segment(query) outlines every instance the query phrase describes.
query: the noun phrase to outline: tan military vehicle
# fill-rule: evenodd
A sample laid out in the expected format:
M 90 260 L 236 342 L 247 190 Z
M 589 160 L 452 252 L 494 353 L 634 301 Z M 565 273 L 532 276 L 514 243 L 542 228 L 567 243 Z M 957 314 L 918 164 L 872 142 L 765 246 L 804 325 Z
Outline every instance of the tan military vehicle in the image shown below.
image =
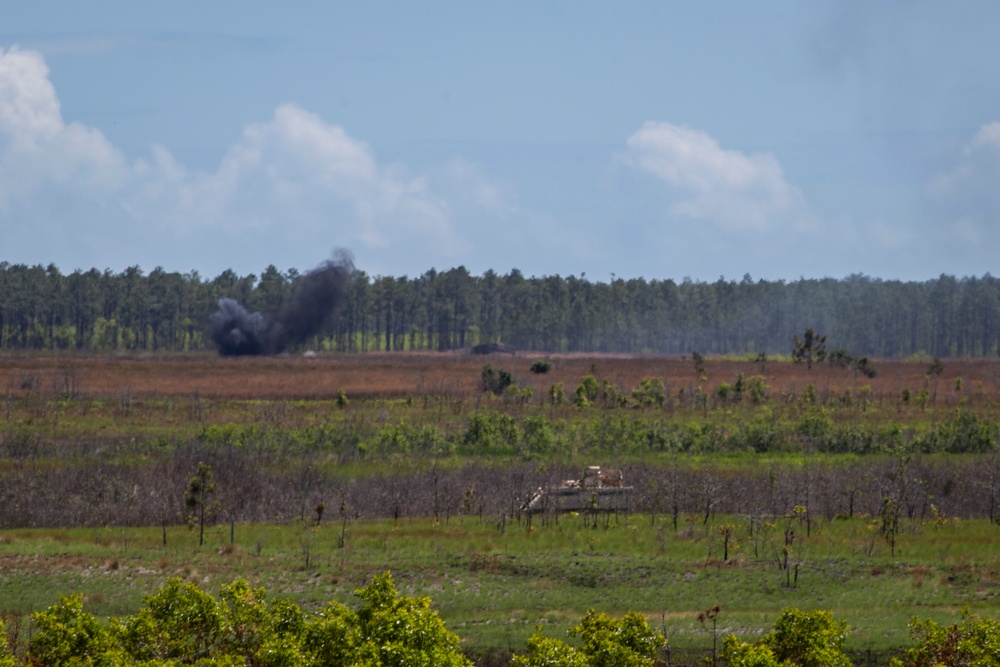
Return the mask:
M 571 512 L 627 512 L 633 487 L 624 485 L 621 470 L 602 471 L 600 466 L 589 466 L 580 480 L 566 480 L 557 485 L 538 489 L 524 506 L 523 510 L 529 514 L 548 512 L 556 513 Z

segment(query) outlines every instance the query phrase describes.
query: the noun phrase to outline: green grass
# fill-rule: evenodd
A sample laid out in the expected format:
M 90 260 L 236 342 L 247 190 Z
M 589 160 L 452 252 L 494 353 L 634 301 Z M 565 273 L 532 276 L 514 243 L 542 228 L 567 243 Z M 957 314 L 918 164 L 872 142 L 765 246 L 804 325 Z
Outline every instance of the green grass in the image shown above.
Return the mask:
M 402 594 L 430 596 L 446 622 L 472 652 L 493 648 L 523 650 L 527 638 L 539 624 L 556 637 L 592 607 L 615 615 L 637 609 L 668 635 L 675 648 L 708 649 L 712 638 L 696 619 L 699 611 L 721 604 L 720 629 L 751 638 L 768 629 L 782 608 L 830 609 L 854 628 L 847 647 L 854 651 L 895 649 L 908 644 L 907 623 L 914 615 L 951 623 L 965 606 L 986 615 L 1000 614 L 1000 555 L 994 547 L 999 528 L 983 521 L 905 523 L 894 558 L 870 518 L 813 523 L 810 537 L 797 519 L 779 519 L 754 548 L 743 517 L 717 517 L 704 526 L 688 517 L 676 533 L 664 520 L 652 526 L 648 515 L 586 526 L 582 517 L 563 516 L 557 524 L 508 525 L 504 531 L 475 517 L 453 518 L 447 526 L 429 519 L 348 523 L 329 521 L 318 527 L 298 524 L 235 526 L 235 544 L 229 545 L 229 526 L 212 526 L 204 548 L 197 548 L 197 535 L 182 527 L 168 528 L 165 548 L 160 528 L 25 530 L 0 532 L 0 612 L 21 615 L 46 607 L 65 594 L 82 593 L 88 610 L 100 616 L 129 614 L 171 575 L 188 579 L 215 593 L 220 585 L 242 576 L 280 596 L 292 597 L 307 610 L 315 610 L 330 600 L 351 601 L 352 593 L 380 572 L 391 569 Z M 777 564 L 787 524 L 797 530 L 790 561 L 799 564 L 797 580 Z M 723 563 L 720 525 L 737 524 L 735 555 Z

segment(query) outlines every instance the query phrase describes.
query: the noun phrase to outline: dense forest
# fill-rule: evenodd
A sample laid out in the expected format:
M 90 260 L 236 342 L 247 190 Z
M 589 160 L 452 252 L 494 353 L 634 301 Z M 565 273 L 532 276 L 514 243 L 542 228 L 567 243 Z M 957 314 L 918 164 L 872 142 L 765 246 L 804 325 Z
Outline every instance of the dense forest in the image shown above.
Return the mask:
M 1000 280 L 991 276 L 958 278 L 946 275 L 922 282 L 906 282 L 855 275 L 842 279 L 800 279 L 792 282 L 744 279 L 709 282 L 635 279 L 593 283 L 582 276 L 527 277 L 515 269 L 503 276 L 490 270 L 478 277 L 461 267 L 442 272 L 430 270 L 417 277 L 371 276 L 356 270 L 337 311 L 305 346 L 336 351 L 453 350 L 496 341 L 520 349 L 556 352 L 612 352 L 686 354 L 695 351 L 705 354 L 790 353 L 793 334 L 809 327 L 826 335 L 828 348 L 881 357 L 904 357 L 916 354 L 940 356 L 993 356 L 1000 353 Z M 63 274 L 58 268 L 0 262 L 0 349 L 163 350 L 176 351 L 214 349 L 208 323 L 221 298 L 234 298 L 251 311 L 274 313 L 289 301 L 303 275 L 293 269 L 283 273 L 271 265 L 260 275 L 239 276 L 230 269 L 209 280 L 195 272 L 177 273 L 157 268 L 147 274 L 135 266 L 118 273 L 94 269 Z

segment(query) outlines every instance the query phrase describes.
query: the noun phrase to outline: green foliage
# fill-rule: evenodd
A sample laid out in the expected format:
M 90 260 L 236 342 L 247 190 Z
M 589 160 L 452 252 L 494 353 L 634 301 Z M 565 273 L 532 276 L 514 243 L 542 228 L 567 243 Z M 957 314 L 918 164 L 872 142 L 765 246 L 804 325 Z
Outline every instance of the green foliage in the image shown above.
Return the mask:
M 511 452 L 516 446 L 520 437 L 517 420 L 503 412 L 477 411 L 469 415 L 465 432 L 462 436 L 462 444 L 466 451 L 482 453 L 498 453 L 506 451 Z
M 601 379 L 598 397 L 602 405 L 606 408 L 620 408 L 628 405 L 628 398 L 621 388 L 605 378 Z
M 533 397 L 533 390 L 531 386 L 522 387 L 512 384 L 505 388 L 502 398 L 507 405 L 525 405 L 530 403 Z
M 460 653 L 458 636 L 448 631 L 438 615 L 431 607 L 430 599 L 399 596 L 389 572 L 375 577 L 370 585 L 355 592 L 364 604 L 355 612 L 342 604 L 333 603 L 306 625 L 304 649 L 315 663 L 335 667 L 358 665 L 369 667 L 467 667 L 472 664 Z
M 2 618 L 0 618 L 0 667 L 15 667 L 17 663 L 15 656 L 11 650 L 7 640 L 7 633 L 6 626 Z
M 746 386 L 744 393 L 749 396 L 752 403 L 756 405 L 760 405 L 766 403 L 770 397 L 771 387 L 767 384 L 765 376 L 760 375 L 756 375 L 749 377 L 746 381 Z
M 638 406 L 643 408 L 650 407 L 662 408 L 666 399 L 666 390 L 663 381 L 658 377 L 644 378 L 637 387 L 632 390 L 632 397 L 636 402 Z
M 33 664 L 42 666 L 107 667 L 123 664 L 115 650 L 115 643 L 109 631 L 90 614 L 84 611 L 81 595 L 61 597 L 59 602 L 45 610 L 32 615 L 36 630 L 29 643 L 28 650 L 28 659 Z
M 830 612 L 820 610 L 809 612 L 804 612 L 794 608 L 784 609 L 774 625 L 774 629 L 763 639 L 763 643 L 769 647 L 778 661 L 799 667 L 849 667 L 852 663 L 843 651 L 844 643 L 849 632 L 846 622 L 834 619 Z
M 792 358 L 797 363 L 805 362 L 810 370 L 813 363 L 818 363 L 823 361 L 826 357 L 826 345 L 825 347 L 826 336 L 817 333 L 811 328 L 806 328 L 802 341 L 797 336 L 793 336 L 793 343 Z
M 442 350 L 462 348 L 475 341 L 506 341 L 515 347 L 569 351 L 649 352 L 678 355 L 697 349 L 745 356 L 746 350 L 785 349 L 789 332 L 807 317 L 826 328 L 847 347 L 875 356 L 931 358 L 923 349 L 939 356 L 996 355 L 998 339 L 989 323 L 996 320 L 1000 280 L 990 276 L 902 283 L 851 277 L 842 281 L 717 281 L 710 283 L 634 279 L 592 283 L 577 277 L 525 277 L 516 268 L 504 277 L 490 271 L 477 277 L 460 267 L 442 272 L 431 270 L 414 277 L 369 276 L 359 271 L 344 298 L 339 317 L 325 324 L 316 341 L 322 349 L 354 352 L 370 350 Z M 271 265 L 258 275 L 241 276 L 229 269 L 207 280 L 194 271 L 184 274 L 156 269 L 146 275 L 136 266 L 117 273 L 92 269 L 63 275 L 56 266 L 0 263 L 0 349 L 197 350 L 213 346 L 202 330 L 219 297 L 234 297 L 251 311 L 272 312 L 289 302 L 300 274 L 294 269 L 282 272 Z M 872 341 L 871 330 L 887 332 Z
M 776 659 L 772 650 L 766 644 L 743 642 L 733 635 L 728 635 L 723 642 L 723 650 L 722 654 L 729 667 L 782 667 Z
M 737 374 L 737 378 L 732 387 L 733 395 L 733 399 L 736 403 L 742 401 L 743 395 L 747 388 L 747 382 L 742 372 Z
M 544 374 L 549 372 L 552 367 L 552 361 L 545 359 L 539 359 L 532 362 L 530 369 L 530 371 L 535 374 Z
M 600 387 L 594 375 L 585 375 L 581 380 L 574 392 L 575 400 L 575 404 L 580 407 L 585 407 L 597 400 L 600 393 Z
M 857 372 L 862 374 L 869 378 L 873 378 L 878 374 L 873 364 L 867 356 L 863 356 L 856 358 L 840 348 L 828 353 L 826 358 L 830 366 L 843 369 L 852 368 Z M 805 346 L 805 340 L 801 343 Z
M 796 431 L 799 435 L 811 438 L 821 438 L 833 431 L 834 427 L 833 421 L 825 410 L 821 408 L 812 408 L 804 413 L 796 426 Z
M 957 410 L 952 419 L 946 419 L 935 423 L 930 430 L 916 439 L 914 447 L 917 451 L 930 452 L 971 453 L 982 453 L 994 451 L 1000 441 L 1000 425 L 993 417 L 981 417 L 968 410 Z
M 757 643 L 740 642 L 735 636 L 726 637 L 723 646 L 723 657 L 734 667 L 851 667 L 852 663 L 842 649 L 849 629 L 845 622 L 834 619 L 830 612 L 822 611 L 804 612 L 794 608 L 784 609 L 774 625 L 773 630 Z
M 364 643 L 359 652 L 363 655 L 372 654 L 371 664 L 402 667 L 407 666 L 447 667 L 470 665 L 459 650 L 460 641 L 458 636 L 447 630 L 437 613 L 431 609 L 431 600 L 426 597 L 417 598 L 397 595 L 391 576 L 388 572 L 375 578 L 369 586 L 355 592 L 365 603 L 358 611 L 358 632 Z
M 402 455 L 417 454 L 428 456 L 443 456 L 452 452 L 452 443 L 443 437 L 440 431 L 428 425 L 417 426 L 403 423 L 382 427 L 373 438 L 366 440 L 367 448 L 366 453 L 387 457 Z
M 447 630 L 428 598 L 398 596 L 390 574 L 377 575 L 370 585 L 355 592 L 362 602 L 357 611 L 338 603 L 331 603 L 316 616 L 306 617 L 292 601 L 267 599 L 265 589 L 253 589 L 242 579 L 222 587 L 218 601 L 192 584 L 172 578 L 161 590 L 146 598 L 139 612 L 125 619 L 112 618 L 107 628 L 83 610 L 80 596 L 64 598 L 47 610 L 33 615 L 37 630 L 29 644 L 28 661 L 40 667 L 101 667 L 197 665 L 273 667 L 306 667 L 310 665 L 384 667 L 468 667 L 472 664 L 460 653 L 458 637 Z M 14 658 L 0 650 L 0 667 L 14 667 Z
M 704 357 L 696 350 L 691 351 L 692 363 L 696 372 L 699 376 L 704 375 L 705 372 Z
M 483 391 L 497 395 L 501 395 L 507 387 L 513 384 L 513 378 L 510 372 L 501 368 L 495 369 L 489 364 L 485 364 L 482 369 L 480 386 Z
M 143 607 L 135 615 L 120 622 L 117 626 L 118 642 L 128 654 L 138 661 L 163 660 L 173 660 L 190 663 L 216 655 L 222 644 L 222 636 L 225 629 L 220 607 L 214 598 L 193 584 L 184 582 L 177 578 L 172 578 L 159 591 L 145 598 Z
M 855 369 L 860 373 L 871 379 L 872 378 L 876 377 L 877 373 L 876 369 L 867 356 L 858 359 L 855 363 Z
M 666 647 L 667 641 L 661 634 L 651 629 L 642 613 L 631 612 L 616 620 L 605 614 L 590 610 L 579 623 L 569 629 L 568 634 L 579 638 L 582 646 L 578 649 L 558 640 L 546 638 L 539 629 L 530 639 L 527 654 L 514 656 L 511 667 L 652 667 L 660 651 Z
M 854 358 L 842 348 L 838 348 L 829 353 L 827 357 L 827 360 L 830 366 L 843 369 L 849 368 L 854 361 Z
M 527 454 L 549 454 L 557 449 L 557 437 L 552 421 L 539 416 L 529 416 L 524 419 L 523 426 L 523 442 Z
M 591 664 L 588 657 L 577 649 L 569 645 L 564 641 L 547 637 L 541 633 L 540 627 L 528 640 L 528 652 L 523 655 L 515 655 L 510 663 L 511 667 L 590 667 Z
M 760 453 L 781 451 L 786 448 L 786 438 L 775 422 L 773 414 L 769 408 L 765 408 L 755 414 L 753 418 L 743 423 L 741 427 L 733 437 L 733 443 L 737 449 L 752 451 Z
M 931 620 L 914 619 L 910 625 L 911 638 L 919 644 L 907 650 L 902 660 L 894 658 L 890 667 L 1000 667 L 1000 623 L 997 619 L 971 614 L 966 610 L 960 623 L 945 627 Z

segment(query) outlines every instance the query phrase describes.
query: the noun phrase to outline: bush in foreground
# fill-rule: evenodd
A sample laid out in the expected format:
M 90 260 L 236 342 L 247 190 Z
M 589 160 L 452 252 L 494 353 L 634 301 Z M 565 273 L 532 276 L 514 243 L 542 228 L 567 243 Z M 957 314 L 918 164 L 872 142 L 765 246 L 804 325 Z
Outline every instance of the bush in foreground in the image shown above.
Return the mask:
M 834 619 L 831 613 L 826 611 L 805 612 L 792 608 L 784 610 L 775 623 L 773 631 L 756 643 L 741 642 L 734 635 L 724 639 L 723 656 L 731 667 L 849 667 L 853 664 L 843 651 L 844 642 L 849 631 L 846 622 Z
M 915 620 L 910 623 L 911 636 L 919 645 L 907 650 L 902 660 L 894 659 L 889 667 L 937 667 L 941 666 L 1000 667 L 1000 621 L 971 614 L 966 610 L 961 623 L 945 627 L 931 620 Z
M 56 604 L 32 616 L 35 628 L 22 661 L 0 640 L 0 667 L 173 667 L 192 665 L 203 667 L 470 667 L 472 663 L 459 651 L 459 638 L 447 629 L 427 598 L 399 596 L 388 572 L 355 592 L 361 603 L 356 609 L 334 601 L 316 614 L 304 614 L 293 601 L 268 598 L 263 588 L 251 588 L 244 579 L 222 586 L 218 600 L 192 584 L 175 578 L 145 600 L 137 614 L 102 624 L 84 609 L 80 595 L 64 597 Z M 650 628 L 644 615 L 632 611 L 619 619 L 591 610 L 568 633 L 569 642 L 544 636 L 540 629 L 529 639 L 527 653 L 513 656 L 511 667 L 653 667 L 668 643 L 662 634 Z M 775 622 L 772 631 L 756 642 L 744 642 L 731 635 L 724 640 L 723 657 L 729 667 L 852 667 L 843 649 L 849 626 L 826 611 L 804 612 L 793 608 L 784 610 Z M 1000 667 L 1000 620 L 964 613 L 961 623 L 943 627 L 932 620 L 914 620 L 909 627 L 916 645 L 889 662 L 889 667 Z M 0 639 L 6 634 L 0 621 Z
M 583 645 L 578 649 L 560 640 L 546 637 L 539 630 L 529 639 L 528 654 L 514 656 L 511 667 L 652 667 L 660 651 L 666 646 L 667 642 L 663 635 L 649 628 L 646 618 L 642 614 L 631 612 L 617 620 L 591 609 L 579 624 L 570 628 L 569 635 L 578 637 Z
M 219 601 L 192 584 L 173 578 L 159 592 L 147 597 L 138 613 L 125 619 L 114 618 L 105 626 L 83 610 L 80 596 L 64 597 L 59 603 L 33 616 L 37 629 L 28 646 L 27 663 L 39 667 L 120 667 L 131 666 L 162 667 L 192 664 L 204 666 L 301 667 L 320 665 L 335 667 L 471 667 L 471 663 L 459 652 L 459 638 L 447 630 L 428 598 L 399 597 L 389 573 L 374 578 L 370 585 L 355 592 L 363 603 L 356 610 L 338 603 L 331 603 L 320 613 L 307 617 L 292 601 L 268 599 L 264 589 L 253 589 L 242 579 L 222 588 Z M 0 651 L 0 667 L 14 667 L 13 657 Z

